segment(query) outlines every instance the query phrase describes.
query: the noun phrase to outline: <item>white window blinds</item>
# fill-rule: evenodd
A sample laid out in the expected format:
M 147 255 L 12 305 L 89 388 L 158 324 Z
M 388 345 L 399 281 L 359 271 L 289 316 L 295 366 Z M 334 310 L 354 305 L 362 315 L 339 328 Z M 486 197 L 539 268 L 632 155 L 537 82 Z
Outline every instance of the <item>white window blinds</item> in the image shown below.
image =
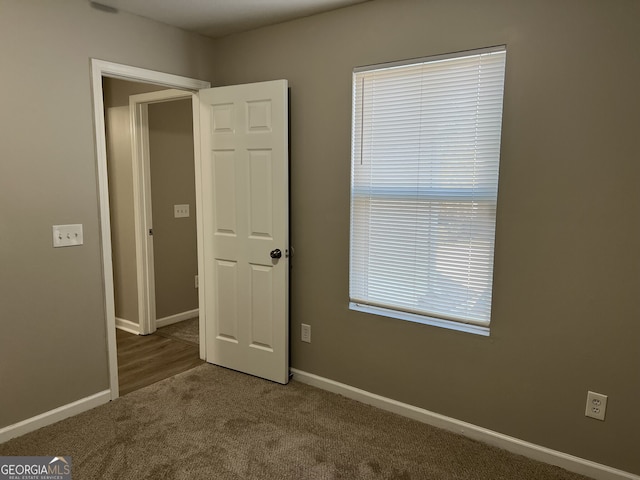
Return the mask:
M 479 325 L 489 325 L 491 307 L 496 205 L 506 49 L 502 47 L 422 60 L 420 63 L 387 65 L 380 68 L 356 70 L 354 76 L 352 151 L 350 286 L 351 306 L 362 305 Z

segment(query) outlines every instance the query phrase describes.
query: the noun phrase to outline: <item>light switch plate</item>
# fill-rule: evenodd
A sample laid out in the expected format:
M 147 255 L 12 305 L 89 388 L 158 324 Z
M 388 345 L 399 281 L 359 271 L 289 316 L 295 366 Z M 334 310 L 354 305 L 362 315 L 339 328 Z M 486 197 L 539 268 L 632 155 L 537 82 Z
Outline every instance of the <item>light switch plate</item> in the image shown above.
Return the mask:
M 301 324 L 301 341 L 309 343 L 311 343 L 311 326 L 307 324 Z
M 190 211 L 189 213 L 190 208 L 189 204 L 186 204 L 182 205 L 174 205 L 174 218 L 178 218 L 189 217 L 190 215 Z
M 83 224 L 73 224 L 71 225 L 55 225 L 52 227 L 53 239 L 53 248 L 61 247 L 76 246 L 83 245 Z

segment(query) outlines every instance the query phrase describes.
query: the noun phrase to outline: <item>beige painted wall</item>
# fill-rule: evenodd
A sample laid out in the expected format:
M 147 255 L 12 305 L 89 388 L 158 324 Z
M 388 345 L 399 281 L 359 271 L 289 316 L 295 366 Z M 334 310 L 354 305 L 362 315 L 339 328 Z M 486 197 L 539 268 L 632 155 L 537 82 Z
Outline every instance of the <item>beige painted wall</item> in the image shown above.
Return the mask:
M 129 106 L 129 96 L 136 95 L 151 92 L 165 90 L 167 87 L 140 82 L 129 81 L 120 79 L 105 77 L 103 80 L 103 92 L 105 109 L 112 107 Z
M 291 182 L 292 243 L 297 251 L 291 278 L 292 363 L 293 367 L 567 453 L 640 474 L 640 408 L 640 189 L 639 96 L 640 74 L 640 3 L 635 0 L 376 0 L 353 7 L 222 39 L 215 43 L 221 67 L 217 72 L 217 85 L 287 78 L 291 87 Z M 349 311 L 348 307 L 351 75 L 353 67 L 500 44 L 508 46 L 491 334 L 489 338 Z M 588 389 L 610 395 L 606 422 L 583 417 Z M 313 344 L 300 343 L 300 322 L 313 326 Z
M 132 154 L 129 105 L 129 96 L 164 89 L 164 87 L 104 77 L 103 83 L 107 153 L 112 252 L 114 288 L 115 317 L 139 324 L 135 234 Z
M 640 294 L 640 211 L 638 127 L 640 68 L 637 0 L 483 0 L 381 0 L 213 42 L 136 16 L 95 11 L 84 0 L 0 0 L 0 57 L 4 59 L 0 95 L 0 383 L 0 428 L 109 388 L 89 67 L 90 57 L 205 79 L 214 78 L 218 85 L 288 77 L 291 85 L 292 197 L 292 240 L 297 252 L 292 277 L 292 366 L 565 452 L 640 474 L 638 455 L 640 417 Z M 349 150 L 351 70 L 355 66 L 505 43 L 509 46 L 498 217 L 492 334 L 485 338 L 348 311 Z M 85 244 L 80 248 L 52 249 L 50 225 L 78 222 L 84 224 Z M 608 393 L 610 400 L 606 422 L 583 418 L 586 389 Z M 313 344 L 298 342 L 301 321 L 313 325 Z
M 161 24 L 123 13 L 111 14 L 95 10 L 85 0 L 0 0 L 0 56 L 3 60 L 0 97 L 0 269 L 0 428 L 109 389 L 101 257 L 95 147 L 90 80 L 90 57 L 202 79 L 210 79 L 214 62 L 210 40 Z M 52 224 L 82 223 L 84 227 L 84 246 L 52 249 Z
M 129 110 L 128 106 L 110 107 L 105 106 L 105 122 L 106 132 L 111 234 L 114 292 L 115 314 L 116 318 L 127 320 L 139 324 L 137 277 L 133 187 L 132 155 Z
M 186 99 L 149 105 L 149 144 L 151 163 L 152 205 L 154 237 L 154 258 L 156 305 L 156 317 L 159 319 L 198 308 L 198 292 L 195 286 L 194 278 L 197 273 L 197 253 L 194 156 L 193 147 L 193 122 L 191 100 Z M 186 218 L 174 218 L 174 208 L 176 204 L 188 204 L 190 208 L 190 216 Z

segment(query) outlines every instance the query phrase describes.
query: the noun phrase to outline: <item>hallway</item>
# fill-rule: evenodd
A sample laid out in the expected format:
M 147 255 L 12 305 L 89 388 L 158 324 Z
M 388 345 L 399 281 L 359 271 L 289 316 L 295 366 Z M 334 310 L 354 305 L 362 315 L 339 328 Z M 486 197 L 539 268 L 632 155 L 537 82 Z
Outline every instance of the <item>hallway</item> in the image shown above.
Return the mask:
M 161 334 L 156 333 L 145 336 L 135 335 L 118 329 L 116 330 L 119 386 L 121 396 L 195 367 L 204 363 L 199 357 L 199 346 L 195 344 Z

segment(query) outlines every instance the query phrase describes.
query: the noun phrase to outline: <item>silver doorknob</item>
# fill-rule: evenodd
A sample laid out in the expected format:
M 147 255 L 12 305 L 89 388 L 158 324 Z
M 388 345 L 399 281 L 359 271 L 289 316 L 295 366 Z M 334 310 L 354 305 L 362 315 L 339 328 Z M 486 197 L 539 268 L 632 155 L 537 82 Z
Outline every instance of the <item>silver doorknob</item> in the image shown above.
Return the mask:
M 270 252 L 270 257 L 273 259 L 278 259 L 282 257 L 282 253 L 280 249 L 275 249 Z

